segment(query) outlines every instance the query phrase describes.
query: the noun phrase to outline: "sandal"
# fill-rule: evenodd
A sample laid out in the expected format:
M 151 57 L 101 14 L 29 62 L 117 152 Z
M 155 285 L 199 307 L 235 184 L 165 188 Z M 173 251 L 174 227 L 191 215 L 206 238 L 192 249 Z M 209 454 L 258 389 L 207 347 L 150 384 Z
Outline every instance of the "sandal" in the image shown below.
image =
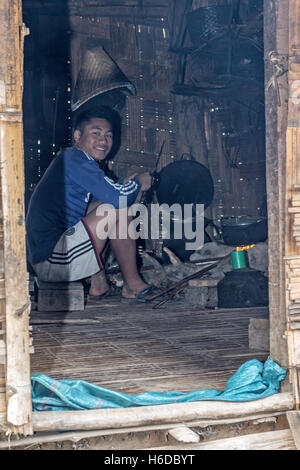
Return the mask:
M 92 302 L 95 301 L 97 302 L 109 297 L 117 296 L 119 292 L 119 289 L 115 288 L 114 286 L 110 286 L 110 287 L 107 291 L 102 294 L 98 295 L 94 295 L 88 294 L 87 297 L 87 302 L 92 301 Z
M 121 301 L 122 303 L 133 304 L 145 303 L 149 301 L 149 304 L 150 303 L 161 299 L 161 297 L 158 297 L 150 301 L 148 299 L 155 295 L 159 293 L 160 291 L 156 286 L 150 285 L 151 286 L 147 287 L 141 291 L 133 298 L 128 298 L 122 297 Z

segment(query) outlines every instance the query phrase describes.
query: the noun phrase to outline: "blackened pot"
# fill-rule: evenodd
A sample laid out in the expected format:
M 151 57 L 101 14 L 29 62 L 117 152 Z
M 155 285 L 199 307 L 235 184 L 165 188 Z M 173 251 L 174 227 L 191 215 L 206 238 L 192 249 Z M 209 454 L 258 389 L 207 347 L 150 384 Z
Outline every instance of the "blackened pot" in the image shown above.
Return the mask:
M 156 193 L 159 204 L 167 204 L 170 206 L 175 203 L 182 205 L 187 204 L 203 204 L 206 209 L 212 203 L 214 192 L 214 183 L 210 172 L 207 167 L 193 160 L 179 160 L 169 164 L 160 171 L 159 178 L 159 183 L 156 188 Z
M 241 215 L 243 216 L 229 217 L 221 219 L 221 225 L 222 237 L 225 244 L 231 246 L 244 246 L 266 241 L 268 235 L 267 218 L 262 216 L 251 216 Z

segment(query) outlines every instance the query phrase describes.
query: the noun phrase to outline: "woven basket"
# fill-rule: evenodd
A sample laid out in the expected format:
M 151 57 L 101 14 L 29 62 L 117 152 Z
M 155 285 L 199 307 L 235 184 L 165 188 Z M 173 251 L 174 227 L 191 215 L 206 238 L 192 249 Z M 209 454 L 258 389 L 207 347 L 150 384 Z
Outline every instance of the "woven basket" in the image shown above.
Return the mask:
M 202 7 L 191 12 L 187 14 L 187 25 L 190 36 L 192 41 L 195 46 L 199 45 L 202 41 L 207 40 L 223 30 L 225 25 L 227 25 L 230 21 L 231 9 L 231 5 L 222 5 L 218 6 Z

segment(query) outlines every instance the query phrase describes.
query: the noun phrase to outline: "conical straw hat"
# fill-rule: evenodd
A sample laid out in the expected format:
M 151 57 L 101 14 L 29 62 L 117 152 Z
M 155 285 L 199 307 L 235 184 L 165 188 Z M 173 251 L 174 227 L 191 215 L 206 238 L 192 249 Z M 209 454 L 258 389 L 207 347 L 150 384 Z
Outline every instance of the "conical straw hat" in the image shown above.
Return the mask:
M 71 106 L 73 112 L 90 99 L 102 93 L 115 89 L 127 88 L 134 96 L 136 93 L 136 88 L 127 78 L 114 61 L 101 46 L 87 51 L 84 56 L 82 66 L 79 72 L 73 92 Z

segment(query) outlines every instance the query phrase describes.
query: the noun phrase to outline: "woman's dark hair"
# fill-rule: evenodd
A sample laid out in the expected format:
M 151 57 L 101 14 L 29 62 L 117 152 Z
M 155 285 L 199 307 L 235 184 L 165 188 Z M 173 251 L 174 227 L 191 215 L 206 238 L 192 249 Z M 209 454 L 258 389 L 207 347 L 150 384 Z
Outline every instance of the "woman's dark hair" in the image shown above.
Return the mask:
M 121 140 L 121 118 L 118 112 L 107 106 L 100 106 L 87 109 L 78 114 L 75 118 L 75 122 L 73 128 L 82 132 L 85 126 L 93 119 L 105 119 L 111 124 L 113 133 L 113 141 L 112 148 L 109 154 L 105 160 L 111 159 L 117 152 L 120 146 Z

